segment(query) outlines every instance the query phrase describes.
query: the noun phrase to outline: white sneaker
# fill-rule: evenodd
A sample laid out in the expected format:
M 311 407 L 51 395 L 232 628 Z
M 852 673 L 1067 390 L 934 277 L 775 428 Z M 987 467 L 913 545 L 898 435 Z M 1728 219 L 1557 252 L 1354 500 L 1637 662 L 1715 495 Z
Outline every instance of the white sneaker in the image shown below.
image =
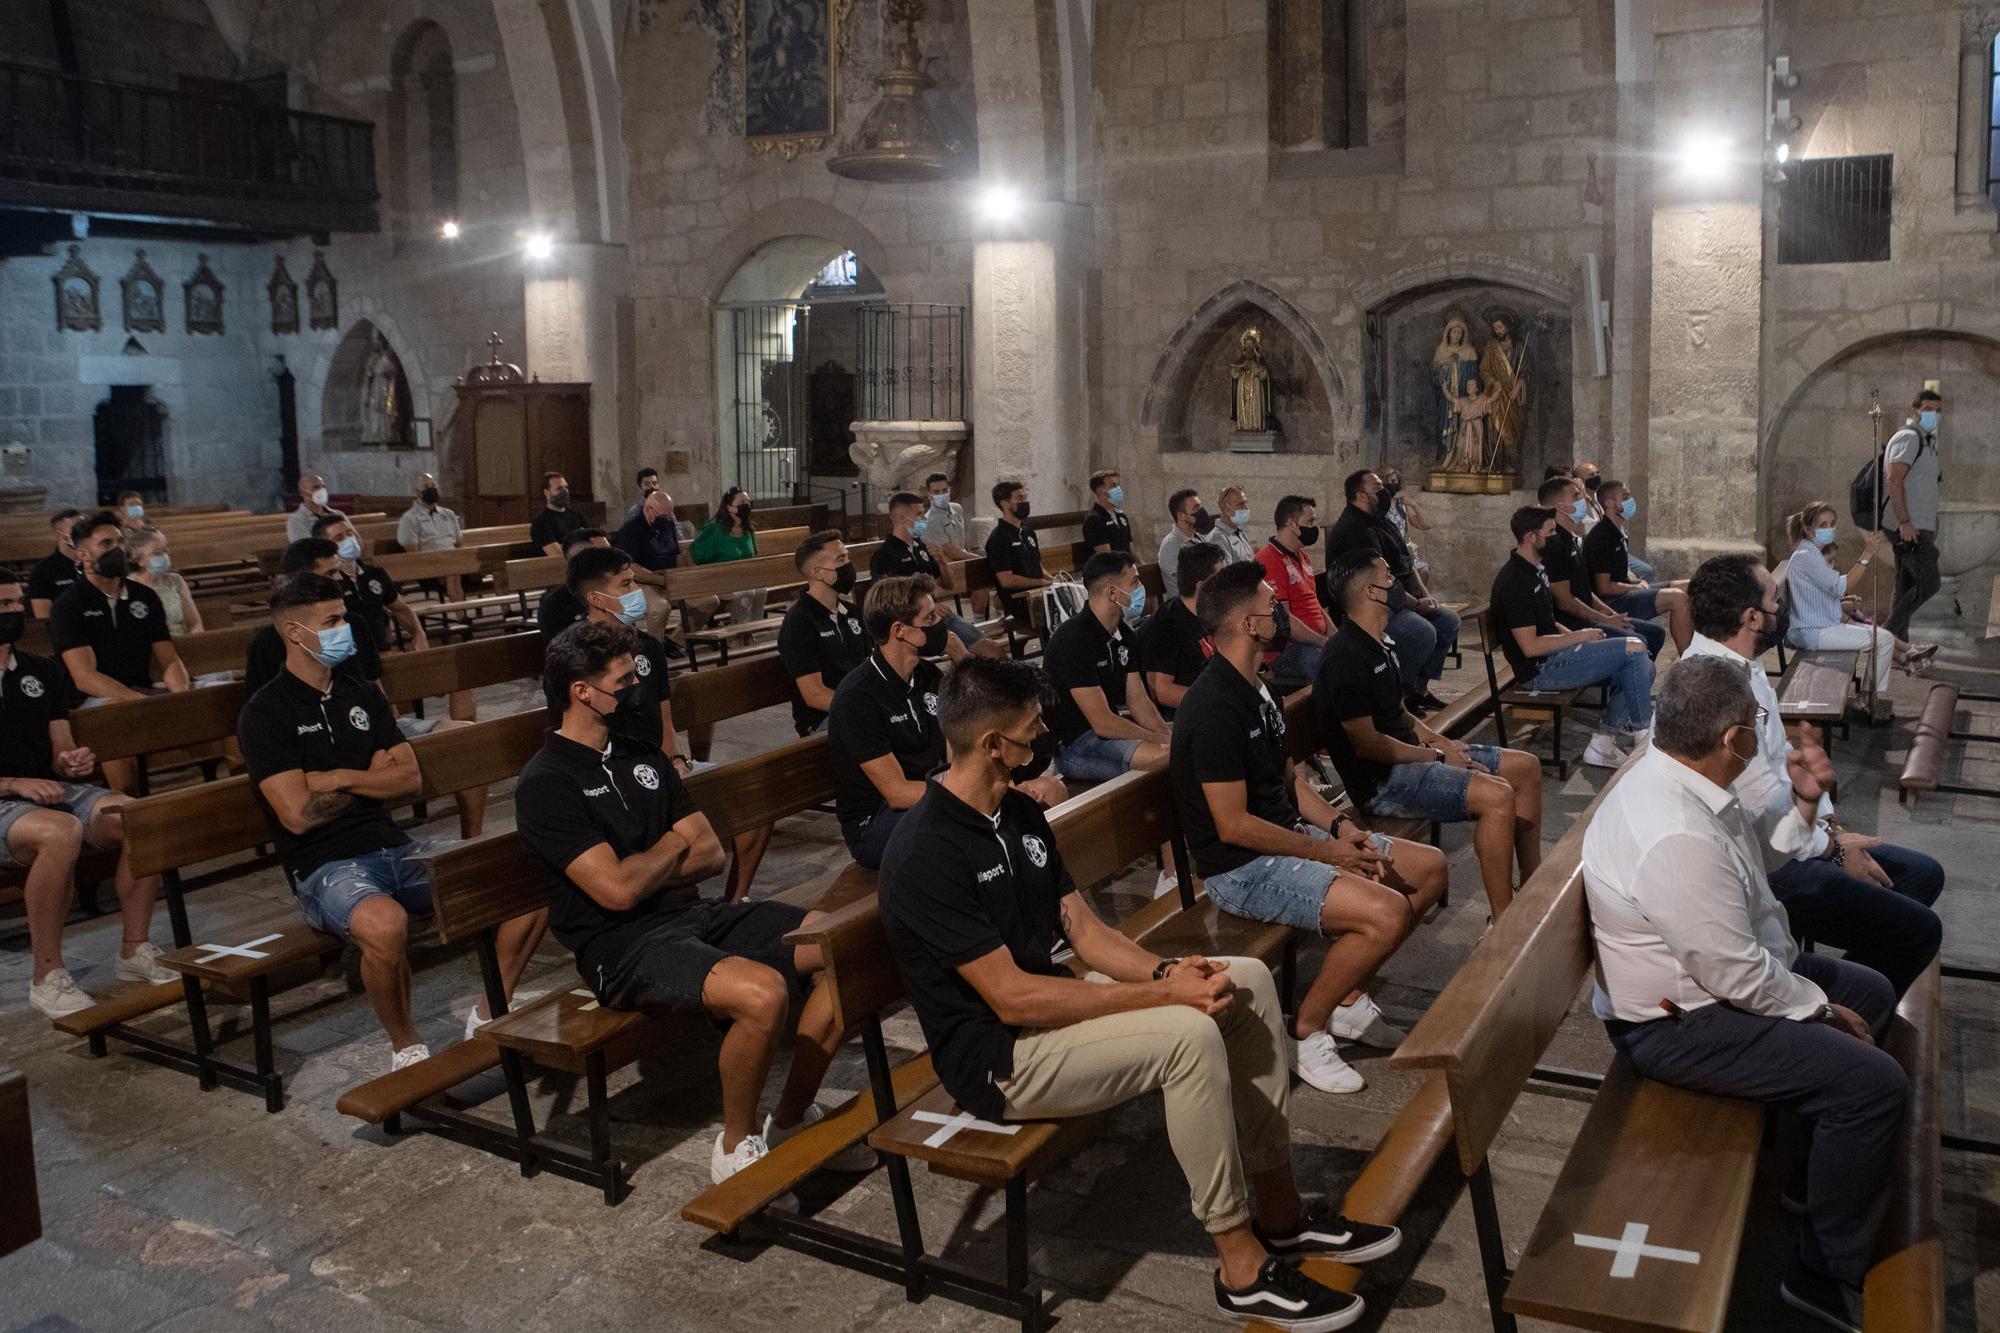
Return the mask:
M 488 1024 L 491 1020 L 480 1016 L 478 1002 L 468 1012 L 462 1040 L 468 1041 L 473 1040 L 478 1030 Z
M 1366 1087 L 1365 1079 L 1339 1056 L 1334 1037 L 1323 1030 L 1297 1042 L 1294 1052 L 1294 1068 L 1303 1081 L 1324 1092 L 1340 1094 L 1357 1092 Z
M 426 1044 L 419 1043 L 394 1051 L 392 1055 L 392 1072 L 401 1070 L 430 1058 L 431 1054 Z
M 1158 874 L 1152 897 L 1156 899 L 1178 892 L 1178 882 L 1177 875 L 1172 871 L 1162 869 Z
M 1601 731 L 1593 735 L 1582 757 L 1582 761 L 1585 765 L 1608 768 L 1616 768 L 1623 764 L 1627 756 L 1618 747 L 1612 733 Z
M 29 1000 L 32 1007 L 51 1019 L 59 1019 L 94 1007 L 96 1001 L 80 988 L 66 969 L 59 968 L 51 971 L 40 983 L 30 983 Z
M 1371 996 L 1365 994 L 1352 1004 L 1337 1006 L 1328 1024 L 1328 1031 L 1335 1037 L 1378 1049 L 1394 1050 L 1408 1034 L 1387 1020 Z
M 119 958 L 114 970 L 118 979 L 144 982 L 157 985 L 178 982 L 182 975 L 164 966 L 161 961 L 161 951 L 149 941 L 138 946 L 131 958 Z
M 849 1146 L 823 1163 L 826 1168 L 837 1172 L 860 1173 L 871 1171 L 878 1164 L 878 1154 L 863 1141 Z M 775 1127 L 772 1116 L 766 1115 L 761 1136 L 768 1148 L 773 1149 L 804 1130 L 824 1120 L 827 1114 L 824 1107 L 814 1103 L 807 1108 L 799 1123 L 789 1128 Z
M 768 1148 L 764 1139 L 757 1134 L 746 1135 L 733 1151 L 725 1152 L 723 1148 L 723 1134 L 718 1132 L 711 1152 L 711 1183 L 718 1184 L 767 1154 Z

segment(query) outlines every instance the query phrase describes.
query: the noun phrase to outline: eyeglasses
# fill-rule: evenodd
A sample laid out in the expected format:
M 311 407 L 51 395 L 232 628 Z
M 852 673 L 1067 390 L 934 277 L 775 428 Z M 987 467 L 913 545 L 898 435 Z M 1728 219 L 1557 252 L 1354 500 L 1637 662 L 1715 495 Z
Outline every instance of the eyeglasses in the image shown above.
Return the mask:
M 1762 706 L 1754 707 L 1753 713 L 1754 723 L 1760 729 L 1768 722 L 1770 714 L 1768 710 Z

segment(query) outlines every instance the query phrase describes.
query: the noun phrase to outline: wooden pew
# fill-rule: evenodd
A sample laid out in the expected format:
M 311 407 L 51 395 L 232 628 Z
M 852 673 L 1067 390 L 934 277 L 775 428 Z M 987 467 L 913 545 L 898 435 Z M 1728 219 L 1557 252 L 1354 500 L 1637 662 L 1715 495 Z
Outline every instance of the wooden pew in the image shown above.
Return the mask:
M 1927 791 L 2000 798 L 2000 787 L 1974 785 L 1961 779 L 1950 783 L 1942 780 L 1946 744 L 1951 741 L 1971 743 L 2000 743 L 2000 734 L 1959 728 L 1956 721 L 1959 703 L 2000 703 L 2000 695 L 1967 693 L 1951 683 L 1941 682 L 1933 684 L 1915 725 L 1911 745 L 1899 779 L 1898 804 L 1907 803 L 1911 796 Z
M 1829 649 L 1797 652 L 1775 685 L 1783 723 L 1788 727 L 1802 723 L 1819 728 L 1824 749 L 1832 750 L 1834 725 L 1839 724 L 1845 739 L 1847 712 L 1854 693 L 1853 677 L 1860 655 L 1856 650 Z
M 1587 691 L 1583 689 L 1545 690 L 1518 687 L 1513 683 L 1511 664 L 1505 659 L 1499 635 L 1507 632 L 1500 628 L 1498 620 L 1484 605 L 1467 613 L 1467 618 L 1477 617 L 1489 693 L 1495 702 L 1494 715 L 1499 745 L 1509 745 L 1506 729 L 1508 709 L 1534 720 L 1547 719 L 1551 722 L 1551 754 L 1541 762 L 1556 769 L 1559 780 L 1567 780 L 1569 764 L 1563 749 L 1563 725 L 1566 711 L 1581 702 Z M 1504 685 L 1500 679 L 1503 666 L 1509 679 Z
M 33 1242 L 43 1234 L 36 1173 L 26 1076 L 0 1065 L 0 1259 Z
M 677 608 L 685 625 L 688 619 L 687 603 L 694 599 L 727 598 L 744 592 L 790 590 L 804 583 L 795 561 L 794 549 L 810 532 L 802 528 L 785 532 L 759 533 L 759 549 L 773 551 L 750 559 L 681 566 L 664 572 L 663 597 Z M 705 644 L 715 647 L 719 665 L 728 665 L 733 645 L 758 633 L 774 632 L 782 622 L 782 613 L 745 623 L 731 621 L 685 632 L 689 671 L 699 670 L 697 646 Z M 848 547 L 862 584 L 867 580 L 867 566 L 877 544 L 861 544 Z
M 695 761 L 708 761 L 716 723 L 789 701 L 791 682 L 776 654 L 766 654 L 703 671 L 680 671 L 673 678 L 671 701 L 675 725 L 687 732 L 689 753 Z
M 417 581 L 457 577 L 477 580 L 482 571 L 481 559 L 477 549 L 461 549 L 389 554 L 380 557 L 375 563 L 401 585 Z

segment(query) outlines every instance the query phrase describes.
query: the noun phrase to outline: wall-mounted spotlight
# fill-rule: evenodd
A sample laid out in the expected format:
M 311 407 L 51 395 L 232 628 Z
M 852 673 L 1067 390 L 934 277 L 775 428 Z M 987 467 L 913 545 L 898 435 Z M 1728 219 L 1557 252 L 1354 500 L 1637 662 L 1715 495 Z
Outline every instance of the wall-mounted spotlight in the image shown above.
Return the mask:
M 980 211 L 987 220 L 994 222 L 1005 222 L 1015 220 L 1021 212 L 1023 202 L 1019 189 L 1007 183 L 994 183 L 988 185 L 981 191 L 978 202 Z
M 1732 142 L 1728 136 L 1710 131 L 1696 130 L 1684 135 L 1673 155 L 1682 179 L 1698 184 L 1712 184 L 1722 179 L 1730 167 Z
M 524 240 L 523 253 L 530 260 L 540 262 L 548 259 L 553 255 L 554 239 L 549 232 L 535 232 L 527 235 Z
M 456 220 L 446 219 L 440 224 L 439 233 L 443 240 L 457 240 L 461 235 L 461 226 Z

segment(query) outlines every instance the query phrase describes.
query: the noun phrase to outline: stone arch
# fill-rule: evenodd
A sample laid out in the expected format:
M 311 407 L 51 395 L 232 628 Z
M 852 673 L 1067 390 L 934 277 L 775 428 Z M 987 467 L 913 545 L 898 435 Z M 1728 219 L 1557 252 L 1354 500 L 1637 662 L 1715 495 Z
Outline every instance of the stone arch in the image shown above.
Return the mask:
M 1381 313 L 1419 295 L 1447 285 L 1482 282 L 1516 287 L 1551 300 L 1570 302 L 1575 299 L 1575 288 L 1553 271 L 1520 258 L 1491 254 L 1473 254 L 1442 257 L 1409 267 L 1357 289 L 1355 299 L 1357 306 L 1371 314 Z
M 459 213 L 457 81 L 450 38 L 441 24 L 427 18 L 411 22 L 398 39 L 391 53 L 385 142 L 388 156 L 387 188 L 392 226 L 405 234 L 418 234 Z
M 1159 452 L 1176 451 L 1189 447 L 1181 417 L 1194 389 L 1194 377 L 1229 324 L 1246 311 L 1254 309 L 1267 315 L 1295 341 L 1309 360 L 1315 382 L 1337 420 L 1349 401 L 1345 381 L 1316 326 L 1296 305 L 1270 288 L 1247 278 L 1226 286 L 1207 298 L 1172 334 L 1154 367 L 1140 413 L 1140 432 Z
M 358 391 L 375 335 L 383 336 L 399 366 L 409 417 L 433 417 L 431 385 L 422 368 L 416 340 L 374 302 L 359 301 L 351 313 L 356 316 L 337 340 L 326 345 L 300 378 L 298 398 L 302 411 L 301 434 L 309 449 L 352 449 L 360 445 Z M 442 443 L 450 432 L 439 427 L 432 437 Z
M 774 242 L 791 237 L 810 237 L 827 241 L 838 250 L 852 250 L 865 267 L 886 280 L 887 247 L 870 229 L 850 214 L 818 200 L 799 198 L 782 201 L 745 217 L 711 249 L 702 266 L 699 287 L 710 306 L 723 300 L 726 287 L 748 260 Z

